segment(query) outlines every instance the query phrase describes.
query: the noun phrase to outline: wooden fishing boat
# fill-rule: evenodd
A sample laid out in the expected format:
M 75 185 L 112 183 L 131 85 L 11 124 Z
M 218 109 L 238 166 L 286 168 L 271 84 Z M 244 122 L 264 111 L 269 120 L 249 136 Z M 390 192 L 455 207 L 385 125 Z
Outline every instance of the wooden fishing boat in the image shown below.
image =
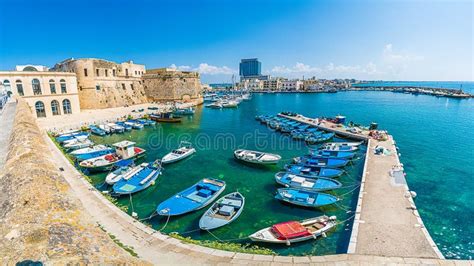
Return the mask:
M 152 163 L 144 163 L 137 167 L 134 172 L 123 178 L 113 185 L 113 193 L 117 195 L 126 195 L 135 193 L 143 190 L 154 184 L 155 180 L 160 176 L 162 168 L 158 159 Z
M 127 120 L 125 123 L 125 124 L 130 126 L 134 129 L 136 129 L 140 130 L 144 128 L 144 125 L 133 120 Z
M 276 224 L 270 227 L 264 228 L 249 236 L 252 241 L 290 245 L 292 243 L 300 242 L 308 240 L 315 239 L 320 236 L 325 236 L 326 233 L 337 225 L 336 216 L 329 217 L 324 215 L 324 216 L 317 217 L 303 220 L 299 222 L 295 221 L 290 221 Z
M 287 171 L 301 176 L 313 178 L 317 178 L 321 177 L 328 178 L 335 178 L 341 176 L 344 172 L 343 170 L 335 168 L 331 168 L 316 166 L 309 166 L 294 164 L 290 164 L 285 166 L 285 168 Z
M 64 148 L 69 150 L 73 150 L 85 148 L 93 146 L 94 144 L 90 139 L 86 138 L 84 139 L 80 138 L 76 138 L 64 142 L 62 143 Z
M 107 184 L 112 185 L 116 183 L 122 179 L 128 179 L 126 178 L 132 174 L 133 174 L 135 166 L 134 168 L 133 160 L 129 159 L 128 160 L 124 160 L 117 162 L 111 172 L 106 176 L 105 181 Z
M 91 133 L 97 135 L 101 136 L 105 136 L 107 133 L 105 131 L 94 125 L 92 125 L 88 128 L 90 128 Z
M 270 164 L 274 164 L 278 163 L 281 159 L 281 156 L 277 154 L 274 154 L 257 151 L 239 149 L 235 151 L 234 152 L 234 157 L 239 160 L 250 163 L 257 164 L 267 165 Z
M 319 143 L 323 142 L 328 141 L 334 137 L 336 135 L 333 133 L 325 133 L 321 134 L 311 135 L 305 138 L 305 141 L 308 143 L 312 144 Z
M 340 200 L 340 199 L 333 195 L 323 193 L 319 192 L 313 192 L 309 191 L 290 188 L 280 188 L 277 192 L 276 199 L 292 204 L 305 207 L 309 207 L 316 208 L 325 206 L 333 204 Z
M 174 123 L 180 123 L 181 121 L 181 117 L 173 115 L 172 113 L 168 112 L 169 113 L 152 114 L 150 115 L 150 119 L 157 122 Z
M 76 139 L 85 139 L 89 137 L 89 133 L 88 132 L 76 131 L 74 132 L 68 133 L 60 135 L 59 136 L 55 138 L 58 143 L 62 143 L 69 140 Z
M 195 147 L 194 149 L 192 145 L 190 142 L 182 141 L 177 149 L 176 149 L 165 155 L 162 159 L 162 163 L 164 164 L 168 164 L 176 162 L 180 160 L 182 160 L 190 156 L 196 152 Z
M 286 187 L 289 187 L 301 190 L 306 190 L 316 192 L 332 190 L 340 188 L 343 185 L 338 181 L 333 179 L 327 178 L 311 178 L 304 176 L 294 174 L 290 172 L 279 172 L 275 175 L 275 179 L 277 183 Z
M 224 190 L 226 186 L 225 182 L 217 179 L 209 178 L 205 178 L 185 190 L 180 192 L 161 203 L 157 206 L 156 210 L 159 215 L 166 216 L 173 216 L 180 215 L 204 208 L 219 196 Z
M 303 157 L 298 157 L 294 158 L 294 163 L 299 164 L 301 164 L 307 166 L 311 166 L 330 167 L 335 168 L 344 167 L 350 161 L 346 159 L 333 158 L 329 158 L 313 157 L 301 156 Z
M 116 124 L 121 126 L 123 127 L 125 131 L 130 131 L 132 130 L 132 126 L 128 124 L 124 123 L 126 122 L 120 121 L 118 122 L 116 122 Z
M 310 150 L 310 155 L 307 156 L 310 157 L 330 158 L 350 159 L 351 159 L 354 157 L 355 153 L 346 151 L 339 151 L 321 150 Z
M 204 213 L 199 222 L 199 227 L 204 230 L 210 230 L 218 228 L 228 224 L 232 222 L 238 218 L 243 210 L 245 203 L 245 199 L 243 195 L 238 192 L 234 192 L 224 196 L 218 200 Z
M 334 151 L 345 151 L 349 152 L 351 151 L 355 151 L 359 149 L 359 146 L 364 142 L 332 142 L 330 143 L 326 143 L 322 145 L 319 149 L 321 150 Z
M 80 149 L 73 151 L 70 154 L 77 159 L 75 160 L 81 161 L 85 160 L 102 156 L 108 154 L 112 153 L 115 151 L 113 149 L 107 146 L 103 145 L 97 145 L 92 147 Z

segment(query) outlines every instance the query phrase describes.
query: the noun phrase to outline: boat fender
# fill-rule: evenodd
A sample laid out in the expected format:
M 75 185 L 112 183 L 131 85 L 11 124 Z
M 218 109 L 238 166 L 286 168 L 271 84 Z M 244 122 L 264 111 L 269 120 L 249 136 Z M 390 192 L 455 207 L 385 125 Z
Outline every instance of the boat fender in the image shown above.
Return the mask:
M 415 198 L 417 195 L 418 194 L 414 191 L 409 191 L 410 194 L 412 198 Z
M 287 247 L 288 246 L 292 245 L 291 244 L 291 243 L 288 239 L 286 242 Z
M 327 236 L 325 232 L 323 232 L 322 235 L 325 239 Z
M 329 220 L 335 220 L 338 218 L 335 216 L 331 216 L 330 215 Z
M 155 181 L 152 181 L 151 184 L 152 186 L 155 185 Z
M 131 216 L 134 218 L 138 218 L 138 214 L 136 212 L 132 212 Z
M 105 190 L 101 192 L 103 193 L 101 194 L 109 194 L 109 191 Z

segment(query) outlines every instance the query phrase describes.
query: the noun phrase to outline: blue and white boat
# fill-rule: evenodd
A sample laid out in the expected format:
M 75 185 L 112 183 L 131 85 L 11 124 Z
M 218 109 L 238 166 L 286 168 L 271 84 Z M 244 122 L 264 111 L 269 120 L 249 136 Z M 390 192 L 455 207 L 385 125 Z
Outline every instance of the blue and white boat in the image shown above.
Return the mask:
M 144 125 L 133 121 L 134 120 L 129 120 L 124 123 L 130 126 L 134 129 L 143 129 L 144 127 Z
M 333 179 L 327 178 L 311 178 L 287 172 L 279 172 L 275 175 L 275 179 L 277 183 L 287 187 L 289 187 L 302 190 L 306 190 L 314 192 L 326 191 L 340 188 L 343 185 L 338 181 Z
M 302 164 L 306 166 L 311 166 L 330 167 L 336 168 L 340 167 L 344 167 L 350 161 L 346 159 L 333 158 L 329 158 L 311 157 L 301 156 L 303 157 L 298 157 L 294 158 L 294 162 L 297 164 Z
M 97 126 L 97 127 L 103 130 L 103 132 L 104 130 L 106 134 L 110 134 L 114 133 L 112 127 L 111 129 L 108 125 L 104 124 L 100 124 L 98 125 Z
M 308 155 L 308 157 L 312 157 L 331 158 L 350 159 L 352 159 L 353 158 L 355 154 L 353 152 L 343 151 L 338 151 L 318 150 L 310 150 L 310 155 Z
M 116 124 L 121 126 L 123 127 L 125 131 L 130 131 L 132 130 L 132 126 L 125 123 L 126 122 L 118 121 L 120 122 L 116 122 Z
M 88 128 L 90 128 L 91 133 L 97 135 L 101 136 L 105 136 L 107 134 L 105 130 L 103 130 L 100 128 L 94 125 L 92 125 Z
M 144 118 L 140 119 L 134 121 L 137 122 L 144 125 L 145 126 L 149 126 L 154 125 L 157 123 L 154 121 L 149 119 L 145 119 Z
M 290 164 L 285 166 L 286 170 L 291 173 L 307 177 L 314 178 L 324 177 L 325 178 L 335 178 L 341 176 L 344 172 L 343 170 L 335 168 L 330 168 L 315 166 L 309 166 L 293 164 Z
M 204 208 L 208 205 L 222 193 L 226 186 L 225 182 L 217 179 L 209 178 L 205 178 L 185 190 L 180 192 L 161 203 L 157 206 L 156 210 L 159 215 L 166 216 L 173 216 L 180 215 Z
M 204 230 L 210 230 L 218 228 L 228 224 L 232 222 L 238 218 L 242 212 L 245 204 L 245 199 L 243 195 L 238 192 L 234 192 L 224 196 L 218 200 L 204 213 L 199 222 L 199 227 Z
M 308 136 L 305 140 L 308 143 L 312 144 L 319 143 L 323 142 L 328 141 L 334 137 L 336 135 L 333 133 L 325 133 L 321 134 L 317 134 Z
M 88 132 L 76 131 L 77 132 L 73 132 L 60 135 L 56 137 L 56 141 L 60 143 L 62 143 L 69 140 L 76 139 L 85 139 L 89 137 L 89 133 Z
M 114 133 L 123 133 L 125 132 L 125 128 L 122 126 L 115 123 L 108 123 L 107 125 L 111 130 Z
M 344 151 L 348 152 L 355 151 L 359 149 L 359 146 L 364 142 L 332 142 L 330 143 L 326 143 L 320 146 L 322 147 L 318 148 L 321 150 L 330 151 Z
M 189 108 L 177 108 L 173 113 L 173 114 L 180 115 L 194 115 L 195 111 L 196 110 L 192 107 L 187 107 Z
M 106 155 L 114 152 L 114 149 L 111 148 L 105 145 L 98 145 L 88 148 L 79 149 L 69 153 L 73 156 L 79 161 L 81 161 Z
M 75 139 L 68 140 L 63 142 L 62 144 L 64 148 L 70 150 L 75 150 L 90 147 L 94 145 L 94 144 L 90 139 L 86 138 L 73 138 Z
M 124 160 L 117 162 L 111 172 L 106 176 L 105 181 L 107 184 L 112 185 L 116 183 L 122 179 L 126 179 L 134 174 L 134 164 L 133 160 L 129 159 L 128 160 Z
M 131 175 L 123 178 L 113 185 L 113 193 L 117 195 L 126 195 L 135 193 L 143 190 L 147 188 L 152 185 L 161 173 L 161 165 L 158 159 L 152 163 L 144 163 L 139 166 L 137 171 Z
M 276 199 L 292 204 L 305 207 L 311 207 L 315 208 L 330 205 L 335 203 L 340 200 L 340 199 L 333 195 L 328 194 L 319 192 L 313 192 L 304 190 L 300 190 L 291 188 L 280 188 L 277 192 Z

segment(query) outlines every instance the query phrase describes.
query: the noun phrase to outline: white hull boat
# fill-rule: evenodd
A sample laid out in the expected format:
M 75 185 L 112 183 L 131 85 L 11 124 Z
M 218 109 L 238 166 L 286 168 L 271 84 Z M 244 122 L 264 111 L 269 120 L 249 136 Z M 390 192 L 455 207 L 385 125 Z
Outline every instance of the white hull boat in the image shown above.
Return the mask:
M 235 151 L 234 152 L 234 156 L 236 159 L 250 163 L 259 164 L 274 164 L 278 163 L 281 159 L 281 156 L 277 154 L 268 153 L 257 151 L 239 149 Z
M 186 158 L 190 156 L 196 152 L 195 148 L 192 147 L 191 143 L 187 142 L 181 142 L 181 143 L 178 149 L 176 149 L 169 153 L 165 155 L 162 159 L 162 164 L 168 164 L 173 163 Z

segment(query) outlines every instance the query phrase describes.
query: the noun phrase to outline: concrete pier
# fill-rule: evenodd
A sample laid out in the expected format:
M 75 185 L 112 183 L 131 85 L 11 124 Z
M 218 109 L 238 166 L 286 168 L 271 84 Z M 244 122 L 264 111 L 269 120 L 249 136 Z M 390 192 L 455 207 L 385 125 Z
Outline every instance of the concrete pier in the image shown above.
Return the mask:
M 431 238 L 423 223 L 417 210 L 405 179 L 403 169 L 400 163 L 393 136 L 388 135 L 387 140 L 381 141 L 371 138 L 367 130 L 356 133 L 348 132 L 344 127 L 327 121 L 320 121 L 302 116 L 288 116 L 280 114 L 279 116 L 311 125 L 325 131 L 334 132 L 337 136 L 358 140 L 366 140 L 368 145 L 366 157 L 351 238 L 348 250 L 348 254 L 371 255 L 393 257 L 432 258 L 443 259 L 443 256 Z M 375 155 L 374 150 L 376 146 L 383 147 L 388 150 L 388 154 Z

